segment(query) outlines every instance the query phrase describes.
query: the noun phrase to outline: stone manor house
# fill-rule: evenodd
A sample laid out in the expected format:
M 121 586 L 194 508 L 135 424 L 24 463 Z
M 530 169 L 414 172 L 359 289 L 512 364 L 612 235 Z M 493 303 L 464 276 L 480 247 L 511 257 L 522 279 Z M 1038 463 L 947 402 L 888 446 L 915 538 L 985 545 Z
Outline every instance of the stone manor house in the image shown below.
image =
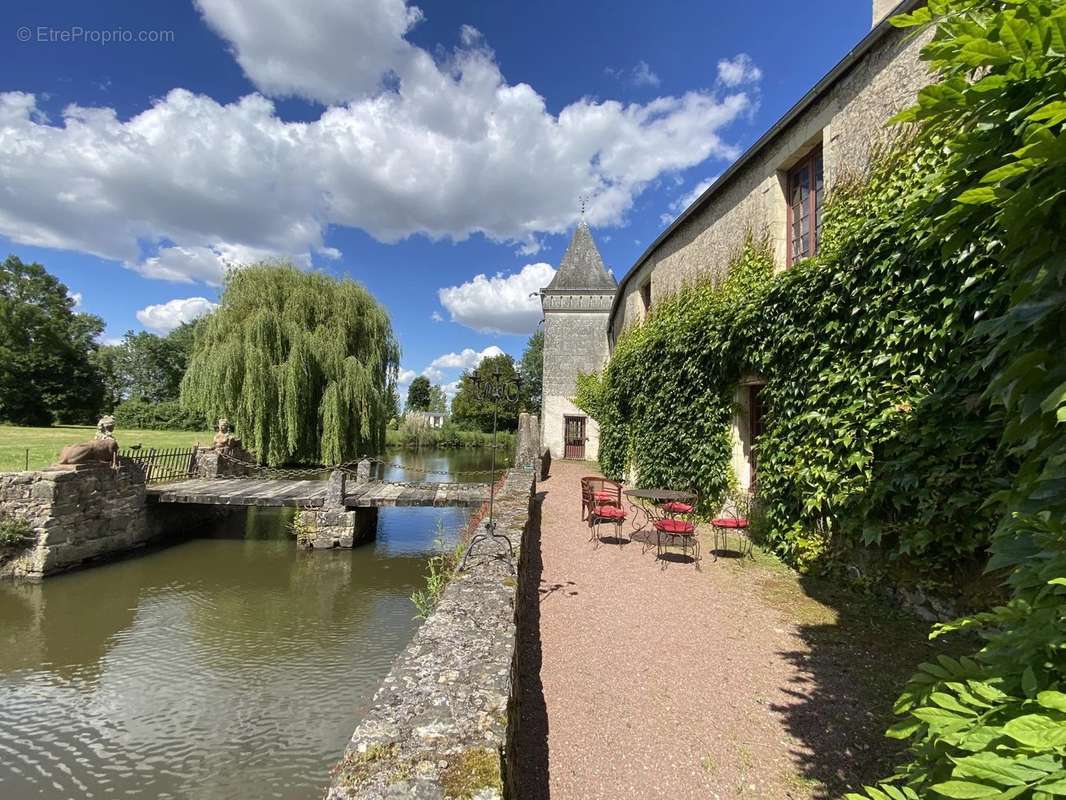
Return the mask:
M 541 440 L 555 458 L 597 458 L 598 425 L 573 404 L 577 375 L 600 370 L 622 331 L 644 319 L 655 302 L 698 277 L 719 276 L 749 232 L 767 235 L 780 270 L 817 252 L 823 202 L 837 181 L 865 170 L 871 149 L 886 138 L 885 123 L 897 112 L 913 102 L 919 89 L 931 79 L 918 54 L 928 37 L 892 27 L 886 17 L 919 7 L 924 0 L 872 0 L 872 30 L 824 77 L 735 162 L 654 241 L 618 283 L 604 265 L 586 223 L 579 223 L 554 279 L 541 291 L 545 333 Z M 752 375 L 737 387 L 733 466 L 742 488 L 750 487 L 756 473 L 752 443 L 761 428 L 760 380 Z

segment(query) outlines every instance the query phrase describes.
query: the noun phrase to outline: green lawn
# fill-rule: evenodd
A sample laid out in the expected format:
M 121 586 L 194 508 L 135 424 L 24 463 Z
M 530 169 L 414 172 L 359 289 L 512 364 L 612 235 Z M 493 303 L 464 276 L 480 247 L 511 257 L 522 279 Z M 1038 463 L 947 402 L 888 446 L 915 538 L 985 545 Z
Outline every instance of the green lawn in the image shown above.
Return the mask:
M 47 466 L 56 460 L 61 449 L 66 445 L 86 441 L 93 437 L 96 428 L 89 426 L 55 426 L 46 428 L 0 425 L 0 471 L 12 471 L 25 469 L 28 449 L 29 469 L 35 469 Z M 165 448 L 180 447 L 190 447 L 199 441 L 203 445 L 210 445 L 214 434 L 209 432 L 120 429 L 115 432 L 120 447 L 125 448 L 138 443 L 145 447 Z

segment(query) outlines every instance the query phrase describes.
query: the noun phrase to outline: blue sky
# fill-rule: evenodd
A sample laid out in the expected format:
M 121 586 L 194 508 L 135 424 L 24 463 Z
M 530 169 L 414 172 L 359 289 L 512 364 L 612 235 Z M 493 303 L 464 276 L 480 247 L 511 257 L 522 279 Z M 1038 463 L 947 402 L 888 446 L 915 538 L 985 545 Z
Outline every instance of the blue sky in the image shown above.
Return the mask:
M 519 355 L 540 314 L 527 295 L 551 278 L 586 195 L 589 220 L 607 264 L 621 277 L 693 193 L 721 172 L 869 30 L 870 4 L 859 0 L 789 3 L 460 2 L 385 0 L 208 0 L 166 3 L 14 1 L 6 3 L 0 35 L 8 37 L 0 105 L 0 249 L 43 264 L 80 296 L 80 308 L 105 318 L 108 338 L 146 327 L 161 331 L 217 301 L 222 265 L 274 257 L 360 280 L 390 311 L 402 348 L 405 379 L 421 372 L 446 385 L 490 347 Z

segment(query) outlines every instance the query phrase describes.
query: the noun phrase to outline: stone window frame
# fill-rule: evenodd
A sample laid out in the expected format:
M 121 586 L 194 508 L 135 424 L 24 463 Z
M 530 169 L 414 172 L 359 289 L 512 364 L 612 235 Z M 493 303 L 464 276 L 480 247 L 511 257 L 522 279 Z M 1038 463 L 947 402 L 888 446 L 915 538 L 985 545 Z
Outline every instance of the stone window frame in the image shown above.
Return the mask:
M 786 267 L 790 267 L 804 259 L 814 256 L 818 250 L 825 196 L 824 150 L 820 141 L 785 171 L 783 183 L 785 192 L 786 218 L 785 238 L 786 244 Z M 807 250 L 801 253 L 795 252 L 797 241 L 802 241 L 802 230 L 797 237 L 794 229 L 797 204 L 793 199 L 794 190 L 803 179 L 807 180 L 808 190 L 806 200 L 800 200 L 808 222 L 807 234 L 809 242 Z
M 642 307 L 642 313 L 646 316 L 650 311 L 652 303 L 652 282 L 649 276 L 640 286 L 639 291 Z

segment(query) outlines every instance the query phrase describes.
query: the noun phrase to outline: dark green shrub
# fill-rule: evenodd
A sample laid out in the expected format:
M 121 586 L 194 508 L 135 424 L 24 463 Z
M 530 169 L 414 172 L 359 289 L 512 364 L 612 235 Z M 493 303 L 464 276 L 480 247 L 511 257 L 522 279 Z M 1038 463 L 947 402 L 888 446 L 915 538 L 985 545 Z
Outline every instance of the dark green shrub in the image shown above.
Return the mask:
M 28 544 L 35 536 L 33 529 L 26 521 L 6 516 L 0 516 L 0 547 L 14 547 Z
M 113 414 L 115 419 L 117 429 L 180 430 L 200 431 L 213 429 L 214 425 L 201 414 L 183 407 L 177 400 L 156 402 L 151 402 L 140 400 L 126 400 L 115 407 Z

